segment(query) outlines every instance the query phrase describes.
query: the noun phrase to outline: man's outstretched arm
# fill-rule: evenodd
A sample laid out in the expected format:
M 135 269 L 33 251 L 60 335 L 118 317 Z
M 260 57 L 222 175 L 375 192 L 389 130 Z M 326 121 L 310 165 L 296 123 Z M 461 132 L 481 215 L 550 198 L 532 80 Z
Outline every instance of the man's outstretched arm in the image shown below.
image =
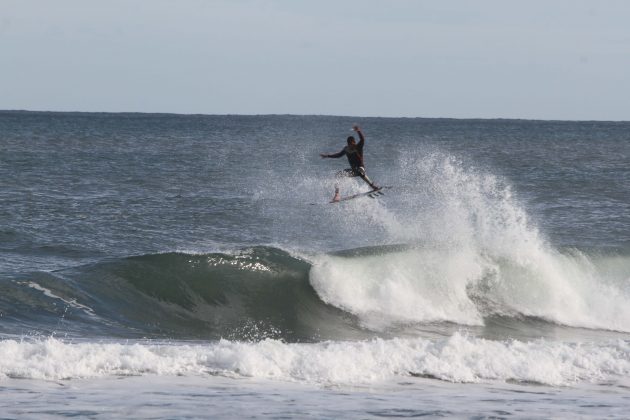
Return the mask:
M 345 149 L 344 149 L 339 152 L 334 154 L 328 154 L 322 153 L 319 155 L 323 158 L 338 158 L 344 155 L 345 155 Z

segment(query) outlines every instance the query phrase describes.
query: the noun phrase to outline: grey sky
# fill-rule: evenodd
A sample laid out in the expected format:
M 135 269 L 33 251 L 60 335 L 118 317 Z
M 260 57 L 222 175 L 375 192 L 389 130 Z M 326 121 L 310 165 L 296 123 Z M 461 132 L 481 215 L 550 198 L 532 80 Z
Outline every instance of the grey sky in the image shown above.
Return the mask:
M 161 112 L 219 114 L 324 114 L 328 115 L 630 120 L 630 1 L 606 1 L 552 0 L 543 1 L 399 0 L 257 0 L 207 1 L 197 0 L 0 0 L 0 109 Z

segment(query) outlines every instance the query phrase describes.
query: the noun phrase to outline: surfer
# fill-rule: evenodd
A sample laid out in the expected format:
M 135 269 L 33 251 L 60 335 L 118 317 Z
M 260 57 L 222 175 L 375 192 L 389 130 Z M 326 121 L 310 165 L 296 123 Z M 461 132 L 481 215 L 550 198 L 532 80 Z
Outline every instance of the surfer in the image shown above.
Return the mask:
M 358 145 L 353 135 L 347 138 L 347 146 L 343 148 L 340 152 L 332 154 L 319 154 L 323 158 L 338 158 L 344 156 L 346 156 L 351 167 L 338 172 L 335 176 L 340 177 L 354 177 L 358 176 L 362 179 L 371 187 L 373 191 L 378 191 L 380 188 L 367 177 L 365 170 L 363 155 L 363 149 L 365 141 L 364 135 L 361 129 L 358 125 L 353 125 L 353 130 L 358 133 L 360 140 Z M 333 201 L 339 201 L 339 189 L 336 185 Z

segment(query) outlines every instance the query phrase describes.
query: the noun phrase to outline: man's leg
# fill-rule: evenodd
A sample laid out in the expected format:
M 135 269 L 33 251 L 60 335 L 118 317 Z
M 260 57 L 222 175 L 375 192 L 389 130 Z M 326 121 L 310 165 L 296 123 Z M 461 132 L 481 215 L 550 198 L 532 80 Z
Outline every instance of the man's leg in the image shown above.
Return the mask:
M 372 189 L 376 191 L 377 190 L 381 188 L 372 182 L 367 176 L 363 167 L 359 167 L 356 171 L 357 175 L 367 183 Z

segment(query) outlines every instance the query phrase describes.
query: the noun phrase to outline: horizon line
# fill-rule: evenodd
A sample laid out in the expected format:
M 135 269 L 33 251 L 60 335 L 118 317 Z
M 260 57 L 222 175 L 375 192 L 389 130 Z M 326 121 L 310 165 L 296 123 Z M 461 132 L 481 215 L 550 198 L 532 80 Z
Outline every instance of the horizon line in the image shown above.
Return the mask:
M 622 120 L 588 119 L 584 120 L 576 119 L 546 119 L 511 117 L 438 117 L 416 116 L 372 116 L 321 114 L 306 114 L 272 113 L 245 114 L 237 113 L 195 113 L 173 112 L 124 111 L 69 111 L 47 110 L 11 109 L 0 109 L 0 113 L 29 113 L 52 114 L 109 114 L 113 115 L 120 114 L 153 115 L 188 116 L 223 116 L 246 117 L 284 116 L 297 117 L 322 117 L 345 118 L 376 119 L 414 119 L 437 120 L 478 120 L 529 121 L 554 122 L 586 122 L 609 123 L 619 123 L 630 122 L 630 120 Z

